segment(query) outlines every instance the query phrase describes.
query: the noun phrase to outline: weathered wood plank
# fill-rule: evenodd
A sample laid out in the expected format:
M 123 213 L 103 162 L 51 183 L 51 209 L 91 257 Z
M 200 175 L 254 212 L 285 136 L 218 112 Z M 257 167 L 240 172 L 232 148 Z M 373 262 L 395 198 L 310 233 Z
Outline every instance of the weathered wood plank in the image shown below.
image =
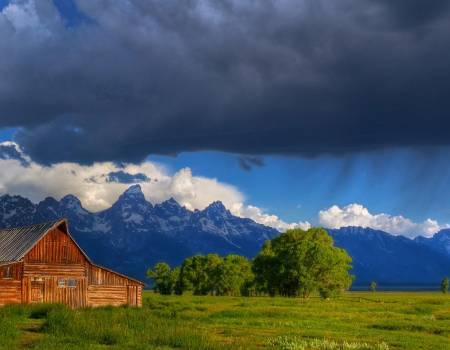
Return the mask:
M 88 305 L 94 307 L 104 306 L 109 305 L 122 305 L 127 304 L 128 299 L 127 298 L 127 286 L 112 286 L 90 285 L 88 288 Z
M 87 270 L 84 265 L 66 264 L 37 263 L 24 263 L 24 276 L 57 276 L 78 277 L 82 278 L 87 276 Z
M 21 295 L 22 291 L 21 285 L 21 281 L 13 280 L 0 280 L 0 305 L 3 305 L 17 303 L 21 303 L 22 298 Z

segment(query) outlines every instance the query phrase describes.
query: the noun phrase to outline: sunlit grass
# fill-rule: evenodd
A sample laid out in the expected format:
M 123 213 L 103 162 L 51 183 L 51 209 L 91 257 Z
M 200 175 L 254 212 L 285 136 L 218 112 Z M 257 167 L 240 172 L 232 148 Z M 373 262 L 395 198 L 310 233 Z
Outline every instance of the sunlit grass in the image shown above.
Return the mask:
M 143 308 L 135 309 L 126 307 L 72 310 L 60 305 L 10 306 L 0 308 L 0 349 L 30 348 L 35 349 L 246 349 L 348 349 L 374 349 L 378 350 L 397 349 L 450 349 L 450 297 L 435 293 L 348 293 L 335 300 L 256 297 L 252 298 L 230 297 L 161 296 L 146 291 Z

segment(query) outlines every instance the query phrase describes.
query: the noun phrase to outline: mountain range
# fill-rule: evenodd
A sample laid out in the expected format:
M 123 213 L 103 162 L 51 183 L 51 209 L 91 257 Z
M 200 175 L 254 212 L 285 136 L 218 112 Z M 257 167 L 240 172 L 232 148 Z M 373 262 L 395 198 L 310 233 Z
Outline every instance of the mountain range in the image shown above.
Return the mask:
M 6 194 L 0 197 L 0 228 L 16 227 L 63 218 L 68 218 L 71 232 L 81 246 L 94 261 L 116 270 L 144 280 L 146 269 L 159 261 L 165 261 L 173 266 L 181 263 L 184 258 L 199 253 L 237 254 L 244 255 L 250 258 L 256 255 L 265 240 L 271 239 L 279 234 L 277 230 L 257 223 L 250 219 L 238 217 L 231 214 L 220 201 L 213 202 L 203 210 L 190 211 L 173 199 L 154 205 L 146 200 L 139 185 L 133 185 L 125 191 L 111 207 L 101 212 L 93 213 L 83 208 L 79 199 L 72 195 L 68 195 L 59 200 L 49 197 L 36 204 L 21 196 L 13 196 Z M 450 230 L 443 230 L 430 238 L 419 237 L 413 240 L 402 236 L 395 236 L 385 232 L 362 227 L 348 227 L 328 230 L 334 239 L 336 245 L 347 250 L 354 260 L 352 273 L 356 276 L 355 285 L 366 285 L 374 279 L 380 285 L 413 286 L 422 285 L 437 285 L 444 275 L 450 275 Z

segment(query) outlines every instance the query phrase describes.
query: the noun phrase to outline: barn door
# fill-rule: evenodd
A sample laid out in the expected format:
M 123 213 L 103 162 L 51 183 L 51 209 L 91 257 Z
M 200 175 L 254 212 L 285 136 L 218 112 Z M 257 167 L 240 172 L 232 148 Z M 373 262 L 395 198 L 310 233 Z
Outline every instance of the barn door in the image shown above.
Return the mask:
M 137 306 L 137 287 L 135 286 L 128 286 L 128 305 L 131 306 Z
M 44 282 L 42 281 L 32 281 L 31 284 L 31 303 L 43 303 L 44 299 Z

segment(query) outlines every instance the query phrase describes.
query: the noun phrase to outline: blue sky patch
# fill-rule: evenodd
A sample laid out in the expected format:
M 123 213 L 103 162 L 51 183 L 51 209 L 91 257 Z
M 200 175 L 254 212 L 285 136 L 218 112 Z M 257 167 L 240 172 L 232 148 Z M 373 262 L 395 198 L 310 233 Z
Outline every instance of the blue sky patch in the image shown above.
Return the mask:
M 9 3 L 9 0 L 0 0 L 0 11 L 4 9 Z
M 90 18 L 79 9 L 74 0 L 53 0 L 53 2 L 68 27 L 75 27 L 79 25 L 84 23 L 88 23 L 92 21 Z

